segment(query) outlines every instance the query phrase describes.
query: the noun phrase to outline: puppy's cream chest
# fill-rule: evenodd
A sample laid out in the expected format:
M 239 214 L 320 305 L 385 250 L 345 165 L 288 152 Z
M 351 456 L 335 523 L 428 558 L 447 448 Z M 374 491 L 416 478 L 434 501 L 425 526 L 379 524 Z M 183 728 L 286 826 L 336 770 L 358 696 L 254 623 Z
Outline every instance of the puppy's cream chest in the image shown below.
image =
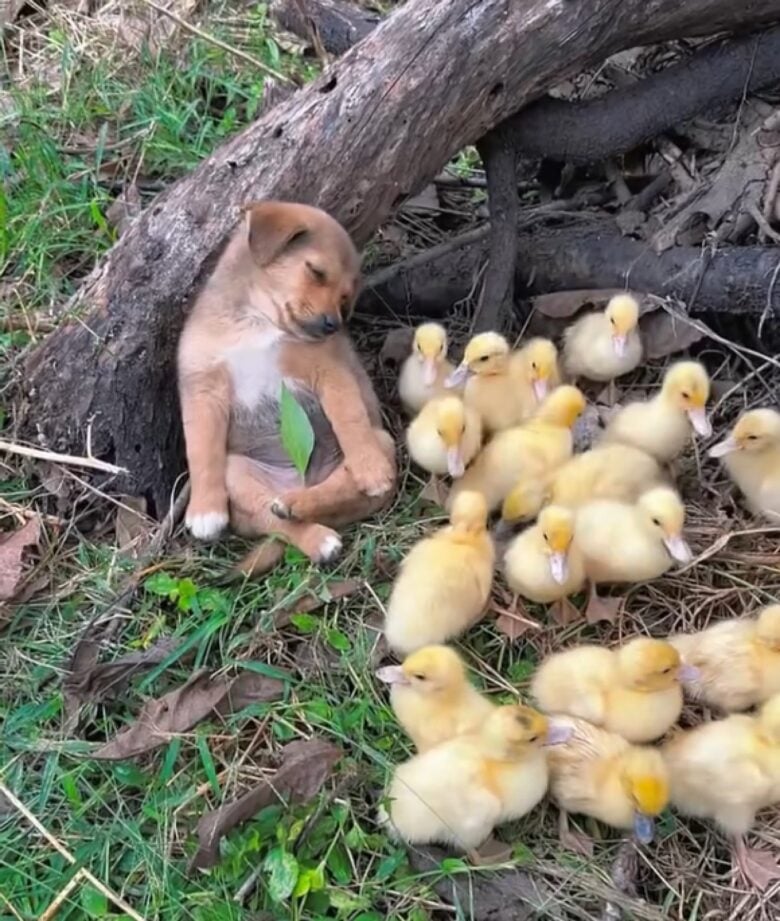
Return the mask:
M 221 357 L 226 363 L 230 373 L 236 402 L 248 408 L 254 408 L 259 402 L 267 400 L 277 401 L 279 399 L 282 377 L 279 363 L 282 340 L 282 334 L 272 326 L 258 330 L 248 330 L 239 337 L 237 341 L 223 350 Z

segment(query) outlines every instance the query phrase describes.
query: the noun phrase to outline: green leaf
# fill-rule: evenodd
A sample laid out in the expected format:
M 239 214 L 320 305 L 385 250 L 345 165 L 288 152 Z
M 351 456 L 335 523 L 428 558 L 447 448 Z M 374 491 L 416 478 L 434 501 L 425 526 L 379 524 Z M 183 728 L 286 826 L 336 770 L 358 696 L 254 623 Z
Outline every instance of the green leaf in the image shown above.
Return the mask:
M 290 619 L 292 624 L 302 633 L 314 633 L 318 628 L 320 623 L 319 619 L 310 614 L 302 613 L 292 615 Z
M 327 857 L 326 864 L 332 875 L 335 882 L 342 886 L 348 885 L 352 878 L 352 869 L 350 863 L 343 845 L 337 842 L 331 850 Z
M 351 647 L 351 643 L 348 637 L 340 631 L 333 629 L 329 629 L 326 634 L 328 642 L 336 651 L 348 651 Z
M 163 570 L 154 574 L 144 582 L 144 587 L 154 594 L 175 600 L 178 596 L 178 582 Z
M 379 882 L 385 881 L 391 878 L 395 872 L 406 859 L 406 853 L 404 849 L 399 849 L 392 854 L 385 857 L 381 860 L 374 875 L 375 880 Z
M 301 476 L 305 474 L 314 446 L 314 433 L 310 422 L 304 410 L 288 388 L 283 383 L 281 388 L 280 409 L 281 438 L 283 447 Z
M 264 867 L 268 875 L 267 883 L 269 894 L 274 901 L 281 902 L 289 898 L 295 889 L 299 874 L 299 866 L 294 856 L 278 846 L 269 852 L 264 862 Z
M 212 757 L 210 751 L 206 737 L 200 735 L 197 739 L 197 746 L 206 776 L 214 796 L 219 799 L 221 793 L 216 768 Z
M 179 581 L 177 587 L 178 591 L 177 606 L 181 611 L 186 612 L 190 611 L 197 594 L 197 586 L 189 579 L 184 579 Z
M 519 842 L 514 847 L 512 851 L 512 858 L 518 865 L 523 866 L 533 863 L 535 858 L 533 852 L 526 844 Z
M 293 894 L 294 896 L 299 897 L 304 896 L 311 892 L 322 890 L 325 886 L 325 880 L 323 867 L 321 865 L 312 869 L 302 870 L 299 875 Z
M 457 858 L 446 858 L 442 860 L 440 866 L 443 873 L 448 874 L 468 869 L 468 867 L 464 860 Z
M 89 918 L 100 918 L 105 917 L 108 913 L 108 901 L 105 895 L 104 895 L 88 885 L 83 885 L 80 891 L 80 897 L 81 907 Z

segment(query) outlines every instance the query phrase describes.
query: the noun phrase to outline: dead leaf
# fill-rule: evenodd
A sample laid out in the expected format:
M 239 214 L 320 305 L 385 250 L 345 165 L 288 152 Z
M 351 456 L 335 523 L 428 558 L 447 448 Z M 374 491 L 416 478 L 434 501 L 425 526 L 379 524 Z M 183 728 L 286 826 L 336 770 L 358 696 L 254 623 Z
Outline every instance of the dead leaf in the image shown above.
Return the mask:
M 120 194 L 108 208 L 105 216 L 108 223 L 116 229 L 118 238 L 124 234 L 141 212 L 142 206 L 140 193 L 135 183 L 130 183 L 125 186 Z
M 322 787 L 342 753 L 341 749 L 322 738 L 290 742 L 282 751 L 282 764 L 271 778 L 262 780 L 259 784 L 239 798 L 203 815 L 197 826 L 199 846 L 190 864 L 190 870 L 210 868 L 219 862 L 219 845 L 222 838 L 231 831 L 250 819 L 262 809 L 279 801 L 305 802 L 315 796 Z
M 129 555 L 136 556 L 140 553 L 144 540 L 149 537 L 153 524 L 146 514 L 147 504 L 143 497 L 119 496 L 117 500 L 121 503 L 117 508 L 115 523 L 116 540 L 118 548 L 122 551 L 130 551 Z
M 623 289 L 577 289 L 579 290 L 560 291 L 536 296 L 531 299 L 531 304 L 534 310 L 548 317 L 555 318 L 566 318 L 571 317 L 584 307 L 588 306 L 598 309 L 603 309 L 611 298 L 618 294 L 632 293 L 640 304 L 640 314 L 657 310 L 657 304 L 652 301 L 644 294 L 635 291 L 627 292 Z
M 14 597 L 24 578 L 24 557 L 26 548 L 37 546 L 40 538 L 40 519 L 36 516 L 27 521 L 21 528 L 7 536 L 4 535 L 0 544 L 0 601 L 7 601 Z
M 432 476 L 421 491 L 419 497 L 419 501 L 431 503 L 445 510 L 450 491 L 448 487 L 440 477 Z
M 126 687 L 130 679 L 135 673 L 146 670 L 162 663 L 178 646 L 179 642 L 171 637 L 162 637 L 146 649 L 133 652 L 106 663 L 97 664 L 101 643 L 91 640 L 86 640 L 79 643 L 68 667 L 68 671 L 63 681 L 63 690 L 66 703 L 65 711 L 67 717 L 86 703 L 98 703 L 104 700 L 117 698 Z
M 644 318 L 640 326 L 645 359 L 657 359 L 685 350 L 695 343 L 703 339 L 706 335 L 683 317 L 678 317 L 665 310 L 659 310 L 651 315 Z
M 410 354 L 414 337 L 414 330 L 408 327 L 395 329 L 390 331 L 385 338 L 379 357 L 382 364 L 391 363 L 399 366 Z
M 424 188 L 416 195 L 408 199 L 400 206 L 399 210 L 415 213 L 429 214 L 440 209 L 440 203 L 437 188 L 433 183 Z
M 538 622 L 515 611 L 498 608 L 494 605 L 492 610 L 499 614 L 495 623 L 498 631 L 513 641 L 521 637 L 530 630 L 533 629 L 539 630 L 541 625 Z
M 206 671 L 194 674 L 189 681 L 160 698 L 148 700 L 134 722 L 91 755 L 97 760 L 120 760 L 146 753 L 166 743 L 173 736 L 186 732 L 211 715 L 226 715 L 252 702 L 276 700 L 282 695 L 285 686 L 282 681 L 245 670 L 237 677 L 221 676 L 215 679 Z

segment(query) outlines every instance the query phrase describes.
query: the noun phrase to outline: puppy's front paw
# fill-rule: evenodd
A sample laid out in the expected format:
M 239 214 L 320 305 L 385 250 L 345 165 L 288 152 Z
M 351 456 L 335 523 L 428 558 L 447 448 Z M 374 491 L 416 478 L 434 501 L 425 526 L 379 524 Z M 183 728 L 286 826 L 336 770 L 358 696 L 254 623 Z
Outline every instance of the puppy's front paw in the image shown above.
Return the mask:
M 211 540 L 217 537 L 228 525 L 229 519 L 227 508 L 222 509 L 215 507 L 210 510 L 204 510 L 198 507 L 193 508 L 192 503 L 187 512 L 185 519 L 186 526 L 195 538 L 202 540 Z
M 337 532 L 322 525 L 311 525 L 301 537 L 299 545 L 301 550 L 306 553 L 313 562 L 319 564 L 326 564 L 336 559 L 342 551 L 342 542 Z
M 339 536 L 334 533 L 323 538 L 319 545 L 315 562 L 326 563 L 333 561 L 340 555 L 343 545 Z
M 378 449 L 374 452 L 365 452 L 355 459 L 350 459 L 349 468 L 359 490 L 368 497 L 382 497 L 392 490 L 395 480 L 395 465 Z

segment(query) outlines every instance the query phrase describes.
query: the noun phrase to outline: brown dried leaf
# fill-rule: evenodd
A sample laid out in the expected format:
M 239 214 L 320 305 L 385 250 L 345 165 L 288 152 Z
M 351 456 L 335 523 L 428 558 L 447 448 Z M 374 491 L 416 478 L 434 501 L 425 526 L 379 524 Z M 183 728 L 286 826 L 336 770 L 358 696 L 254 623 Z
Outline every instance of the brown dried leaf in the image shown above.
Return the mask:
M 322 585 L 319 579 L 314 578 L 308 585 L 304 585 L 300 594 L 277 612 L 276 618 L 277 626 L 281 626 L 285 618 L 289 619 L 290 615 L 300 613 L 308 613 L 318 610 L 327 604 L 352 595 L 359 591 L 364 585 L 363 581 L 353 579 L 343 580 L 335 580 Z
M 599 309 L 603 309 L 611 298 L 618 294 L 628 293 L 623 289 L 577 289 L 579 290 L 562 291 L 541 295 L 531 298 L 531 304 L 535 311 L 552 318 L 566 318 L 574 316 L 581 308 L 588 306 Z M 633 295 L 640 304 L 640 314 L 653 311 L 658 307 L 644 294 L 631 291 Z
M 27 548 L 37 546 L 40 538 L 40 519 L 36 516 L 27 521 L 21 528 L 7 536 L 4 535 L 0 544 L 0 601 L 5 601 L 13 598 L 24 578 L 24 555 Z
M 411 351 L 414 334 L 414 329 L 407 327 L 395 329 L 390 331 L 385 338 L 383 345 L 380 351 L 380 360 L 382 364 L 393 363 L 399 365 L 408 357 Z
M 641 331 L 645 359 L 658 359 L 682 351 L 704 338 L 705 334 L 684 318 L 675 316 L 664 310 L 659 310 L 642 320 Z
M 129 556 L 138 556 L 142 548 L 143 542 L 149 537 L 153 524 L 146 514 L 147 504 L 144 497 L 118 496 L 120 504 L 117 508 L 115 523 L 116 542 L 121 551 L 130 551 Z
M 206 869 L 219 863 L 219 845 L 222 837 L 251 818 L 262 809 L 282 799 L 294 802 L 304 802 L 314 797 L 324 784 L 342 753 L 340 748 L 322 739 L 314 738 L 310 740 L 293 741 L 284 747 L 282 764 L 272 777 L 263 781 L 239 798 L 203 815 L 198 823 L 197 832 L 199 847 L 190 864 L 190 869 Z
M 93 758 L 101 760 L 118 760 L 133 757 L 153 750 L 169 741 L 172 736 L 188 731 L 204 719 L 212 715 L 226 715 L 252 702 L 276 700 L 283 694 L 284 686 L 283 681 L 247 671 L 243 672 L 236 678 L 225 676 L 214 678 L 207 672 L 203 671 L 196 674 L 184 684 L 160 698 L 148 700 L 144 705 L 136 721 L 92 754 Z
M 98 664 L 97 659 L 100 649 L 100 643 L 92 640 L 86 640 L 79 643 L 69 664 L 69 669 L 63 681 L 63 690 L 66 703 L 66 716 L 87 703 L 97 703 L 107 699 L 116 699 L 128 684 L 129 680 L 135 673 L 149 669 L 163 662 L 178 646 L 179 642 L 171 637 L 162 637 L 149 647 L 120 657 L 110 662 Z
M 122 236 L 141 212 L 142 208 L 140 193 L 135 183 L 127 184 L 120 194 L 108 208 L 105 215 L 108 223 L 116 229 L 118 238 Z
M 532 619 L 524 616 L 514 611 L 499 609 L 494 606 L 493 610 L 500 613 L 496 620 L 496 629 L 501 633 L 513 641 L 521 637 L 531 629 L 539 629 L 540 625 Z
M 421 491 L 419 496 L 420 502 L 429 502 L 445 510 L 450 490 L 443 480 L 436 476 L 432 476 Z

